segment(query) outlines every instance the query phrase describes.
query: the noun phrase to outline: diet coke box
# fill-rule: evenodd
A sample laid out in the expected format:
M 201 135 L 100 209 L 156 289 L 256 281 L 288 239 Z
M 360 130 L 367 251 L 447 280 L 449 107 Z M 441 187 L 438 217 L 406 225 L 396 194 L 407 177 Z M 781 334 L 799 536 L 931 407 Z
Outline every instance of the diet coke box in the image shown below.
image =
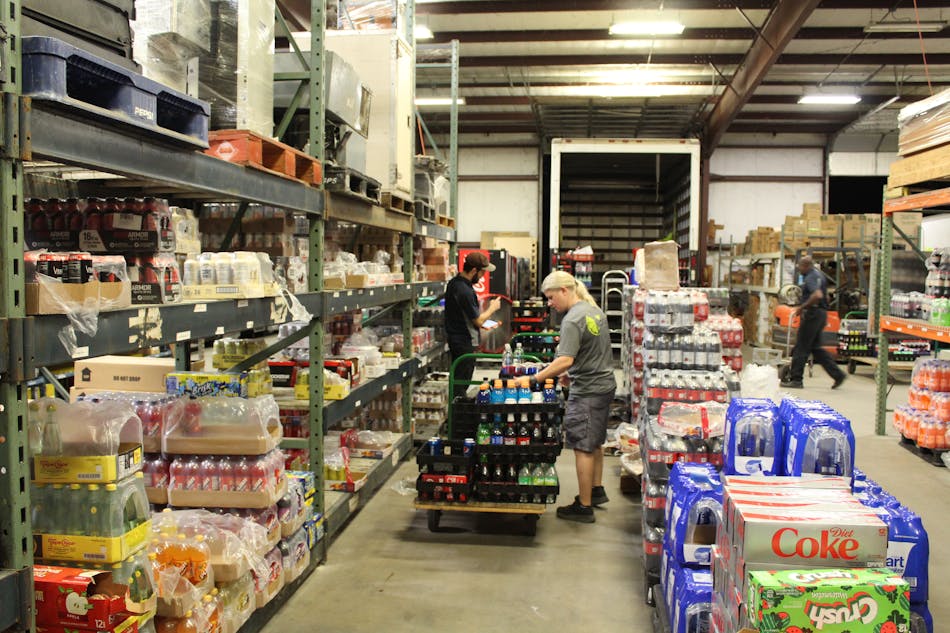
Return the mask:
M 804 567 L 869 567 L 885 565 L 887 557 L 888 531 L 883 521 L 874 512 L 850 512 L 845 508 L 828 511 L 790 509 L 778 512 L 771 512 L 739 507 L 736 535 L 742 538 L 734 540 L 740 556 L 748 562 L 793 565 Z
M 789 476 L 780 477 L 755 475 L 745 476 L 725 475 L 721 478 L 725 487 L 747 487 L 773 489 L 797 488 L 814 489 L 834 489 L 851 490 L 851 481 L 849 477 L 839 476 L 826 476 L 814 474 L 805 474 L 807 475 L 793 477 Z
M 783 512 L 789 510 L 843 511 L 847 510 L 865 513 L 869 510 L 845 490 L 810 490 L 805 494 L 800 490 L 787 489 L 778 491 L 767 491 L 752 489 L 726 490 L 723 503 L 723 521 L 726 525 L 727 534 L 734 539 L 741 536 L 735 529 L 739 522 L 739 509 L 763 512 Z

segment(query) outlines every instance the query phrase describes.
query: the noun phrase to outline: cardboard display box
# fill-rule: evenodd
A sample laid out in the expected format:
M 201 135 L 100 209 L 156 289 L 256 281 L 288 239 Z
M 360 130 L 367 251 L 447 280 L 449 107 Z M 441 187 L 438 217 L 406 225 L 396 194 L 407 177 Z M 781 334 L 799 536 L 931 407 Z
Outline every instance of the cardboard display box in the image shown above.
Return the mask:
M 125 595 L 127 587 L 113 583 L 111 573 L 107 571 L 90 571 L 72 568 L 38 565 L 33 570 L 36 624 L 98 630 L 112 630 L 127 618 L 125 611 L 126 604 Z
M 143 547 L 151 533 L 151 521 L 149 520 L 119 537 L 93 537 L 56 534 L 33 534 L 34 554 L 37 559 L 92 562 L 99 563 L 119 563 Z
M 48 284 L 26 283 L 26 311 L 28 315 L 64 314 L 73 306 L 83 306 L 90 302 L 100 310 L 114 310 L 126 308 L 132 305 L 131 286 L 129 282 L 108 282 L 90 281 L 83 284 Z M 50 288 L 55 285 L 55 289 Z
M 180 507 L 203 508 L 209 507 L 238 508 L 266 508 L 276 504 L 286 492 L 287 484 L 285 478 L 277 490 L 251 491 L 210 491 L 169 489 L 168 494 L 169 505 Z
M 154 393 L 166 393 L 165 375 L 175 371 L 175 363 L 173 358 L 161 358 L 118 356 L 102 356 L 76 362 L 74 385 L 81 390 L 85 388 L 124 391 L 132 391 Z
M 116 482 L 142 470 L 143 450 L 142 444 L 126 443 L 119 446 L 118 455 L 90 456 L 57 456 L 35 455 L 32 466 L 32 481 L 36 483 L 107 483 Z

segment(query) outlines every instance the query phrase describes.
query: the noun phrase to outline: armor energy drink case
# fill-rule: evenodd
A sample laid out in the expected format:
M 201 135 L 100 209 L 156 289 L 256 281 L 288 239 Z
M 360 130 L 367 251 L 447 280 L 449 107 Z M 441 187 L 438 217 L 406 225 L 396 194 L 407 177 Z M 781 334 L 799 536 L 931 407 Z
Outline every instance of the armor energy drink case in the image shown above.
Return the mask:
M 897 574 L 886 568 L 863 569 L 813 569 L 751 572 L 748 594 L 749 616 L 759 633 L 794 633 L 804 631 L 835 633 L 866 631 L 877 633 L 906 633 L 910 631 L 910 611 L 909 585 Z

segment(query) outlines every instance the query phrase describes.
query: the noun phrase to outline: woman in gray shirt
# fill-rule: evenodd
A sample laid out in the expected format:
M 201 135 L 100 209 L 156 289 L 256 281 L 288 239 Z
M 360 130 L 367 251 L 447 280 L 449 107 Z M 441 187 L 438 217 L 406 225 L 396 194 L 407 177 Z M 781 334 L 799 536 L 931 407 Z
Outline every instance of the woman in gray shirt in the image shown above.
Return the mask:
M 557 271 L 547 276 L 542 283 L 541 289 L 551 307 L 561 314 L 560 340 L 554 361 L 535 375 L 534 380 L 542 385 L 546 379 L 561 377 L 562 383 L 571 385 L 564 418 L 565 446 L 574 450 L 579 493 L 572 504 L 557 508 L 558 518 L 587 523 L 595 522 L 592 506 L 606 503 L 608 498 L 602 485 L 603 457 L 602 447 L 605 442 L 610 408 L 616 389 L 609 329 L 606 316 L 597 306 L 584 285 L 567 272 Z

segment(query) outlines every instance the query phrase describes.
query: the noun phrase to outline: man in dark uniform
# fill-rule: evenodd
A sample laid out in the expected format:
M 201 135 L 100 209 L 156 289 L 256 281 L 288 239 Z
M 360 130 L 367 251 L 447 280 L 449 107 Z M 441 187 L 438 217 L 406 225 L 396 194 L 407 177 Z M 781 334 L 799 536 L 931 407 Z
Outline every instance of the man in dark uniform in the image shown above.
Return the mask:
M 473 285 L 475 280 L 486 270 L 492 272 L 495 268 L 484 254 L 476 251 L 468 254 L 464 260 L 462 270 L 447 284 L 445 292 L 445 329 L 452 362 L 461 356 L 475 351 L 480 341 L 480 329 L 486 320 L 500 308 L 500 298 L 494 297 L 483 313 L 479 310 L 478 301 Z M 461 382 L 470 381 L 475 370 L 475 359 L 467 359 L 458 365 L 455 372 L 455 380 Z M 454 396 L 464 396 L 468 385 L 456 385 Z
M 804 368 L 809 356 L 813 356 L 816 363 L 820 364 L 834 381 L 832 387 L 834 389 L 840 386 L 846 378 L 846 374 L 839 368 L 829 353 L 822 348 L 820 344 L 822 333 L 827 323 L 827 282 L 823 274 L 815 268 L 811 257 L 803 256 L 798 265 L 803 301 L 801 305 L 793 308 L 792 315 L 800 314 L 800 320 L 797 339 L 792 355 L 792 361 L 788 378 L 780 384 L 784 388 L 803 388 L 803 380 Z

